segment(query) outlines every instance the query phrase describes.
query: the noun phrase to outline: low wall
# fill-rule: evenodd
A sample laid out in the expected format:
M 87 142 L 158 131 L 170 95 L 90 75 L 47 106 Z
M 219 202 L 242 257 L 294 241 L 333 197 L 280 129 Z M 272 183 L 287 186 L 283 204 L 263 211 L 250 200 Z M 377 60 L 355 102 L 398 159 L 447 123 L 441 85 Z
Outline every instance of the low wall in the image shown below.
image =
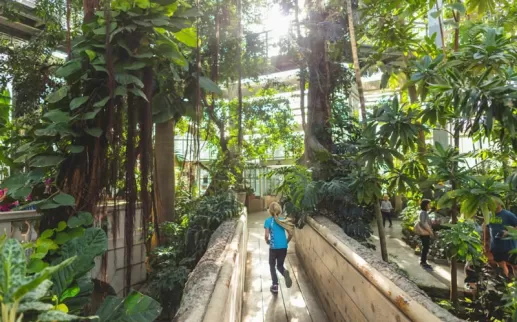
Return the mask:
M 105 273 L 102 269 L 102 258 L 97 258 L 95 267 L 91 273 L 92 278 L 104 280 L 112 286 L 120 297 L 123 293 L 126 282 L 125 281 L 126 271 L 128 267 L 125 260 L 125 205 L 120 205 L 117 210 L 118 216 L 117 230 L 114 235 L 113 225 L 114 223 L 114 206 L 101 207 L 98 211 L 106 220 L 108 236 L 108 250 L 106 254 L 106 262 Z M 136 288 L 147 280 L 146 260 L 147 256 L 142 224 L 142 216 L 141 209 L 137 208 L 135 215 L 134 222 L 133 243 L 131 261 L 131 288 Z
M 105 218 L 107 222 L 108 240 L 108 249 L 106 257 L 106 262 L 105 271 L 102 270 L 102 258 L 97 258 L 95 267 L 91 272 L 91 278 L 98 279 L 104 281 L 111 285 L 120 296 L 124 290 L 125 282 L 125 274 L 127 267 L 125 263 L 124 256 L 125 247 L 124 240 L 124 236 L 125 210 L 122 204 L 118 210 L 118 228 L 114 236 L 112 227 L 114 220 L 114 206 L 100 207 L 98 211 L 97 218 Z M 9 238 L 15 238 L 23 242 L 27 242 L 34 241 L 38 238 L 37 229 L 41 215 L 35 211 L 25 211 L 0 212 L 0 235 L 6 234 Z M 141 220 L 141 210 L 137 209 L 135 220 L 135 229 L 133 239 L 133 245 L 131 265 L 131 286 L 134 287 L 144 282 L 147 277 L 147 273 L 145 265 L 146 255 L 146 248 L 142 237 Z M 95 225 L 101 225 L 96 221 Z
M 178 322 L 237 322 L 241 320 L 242 295 L 244 284 L 248 234 L 247 227 L 247 215 L 244 211 L 238 220 L 233 220 L 223 223 L 214 233 L 211 238 L 206 252 L 190 275 L 185 287 L 180 307 L 173 321 Z
M 373 252 L 346 235 L 339 226 L 324 217 L 308 218 L 308 224 L 301 230 L 297 229 L 295 234 L 297 254 L 317 290 L 329 319 L 333 322 L 363 322 L 385 321 L 408 322 L 462 321 L 437 305 L 419 288 L 405 277 L 397 273 L 393 267 L 379 259 Z

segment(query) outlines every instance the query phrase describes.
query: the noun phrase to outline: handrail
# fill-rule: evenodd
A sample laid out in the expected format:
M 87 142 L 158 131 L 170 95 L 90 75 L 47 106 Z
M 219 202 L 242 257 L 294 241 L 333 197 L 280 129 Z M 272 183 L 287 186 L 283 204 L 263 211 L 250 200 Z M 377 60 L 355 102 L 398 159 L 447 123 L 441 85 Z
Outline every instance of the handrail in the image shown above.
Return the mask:
M 22 211 L 18 211 L 0 212 L 0 223 L 4 222 L 21 221 L 23 220 L 39 218 L 42 215 L 35 210 L 24 210 Z

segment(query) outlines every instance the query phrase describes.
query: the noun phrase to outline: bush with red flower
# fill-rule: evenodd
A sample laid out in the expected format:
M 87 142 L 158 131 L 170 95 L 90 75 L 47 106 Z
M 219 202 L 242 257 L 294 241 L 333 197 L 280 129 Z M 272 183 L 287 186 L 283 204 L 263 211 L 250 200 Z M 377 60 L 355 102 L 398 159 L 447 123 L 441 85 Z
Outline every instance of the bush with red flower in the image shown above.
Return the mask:
M 4 212 L 11 211 L 15 208 L 19 206 L 19 201 L 13 199 L 8 196 L 8 190 L 9 189 L 5 188 L 4 189 L 0 189 L 0 212 Z

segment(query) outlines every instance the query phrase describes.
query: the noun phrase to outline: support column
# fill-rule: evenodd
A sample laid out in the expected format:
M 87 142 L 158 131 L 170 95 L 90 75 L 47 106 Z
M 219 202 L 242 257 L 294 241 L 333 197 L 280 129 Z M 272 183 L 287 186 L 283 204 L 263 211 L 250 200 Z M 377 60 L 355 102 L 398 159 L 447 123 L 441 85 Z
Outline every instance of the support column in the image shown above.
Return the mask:
M 436 33 L 435 44 L 440 48 L 443 46 L 440 31 L 439 19 L 432 16 L 438 11 L 437 8 L 442 8 L 442 4 L 443 4 L 442 0 L 436 0 L 436 4 L 429 10 L 428 15 L 428 36 L 431 36 Z M 435 143 L 438 142 L 446 149 L 449 145 L 449 133 L 439 127 L 433 130 L 433 140 Z

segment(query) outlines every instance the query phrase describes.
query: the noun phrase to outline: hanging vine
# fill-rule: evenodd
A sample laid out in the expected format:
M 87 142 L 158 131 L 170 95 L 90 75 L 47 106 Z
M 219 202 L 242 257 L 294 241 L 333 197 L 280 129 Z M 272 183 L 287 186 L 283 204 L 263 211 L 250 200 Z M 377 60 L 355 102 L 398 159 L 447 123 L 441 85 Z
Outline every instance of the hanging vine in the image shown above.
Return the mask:
M 126 198 L 124 231 L 125 237 L 126 293 L 131 285 L 131 258 L 137 206 L 138 191 L 140 195 L 144 233 L 151 218 L 152 201 L 149 189 L 149 179 L 151 174 L 153 74 L 159 64 L 166 62 L 171 66 L 186 67 L 186 61 L 179 49 L 177 42 L 191 43 L 190 35 L 182 31 L 190 26 L 189 8 L 172 1 L 153 2 L 117 0 L 109 3 L 104 11 L 95 12 L 95 1 L 84 1 L 94 12 L 85 11 L 85 21 L 89 22 L 83 26 L 83 35 L 75 39 L 70 58 L 53 76 L 64 79 L 65 83 L 47 97 L 43 118 L 29 131 L 25 144 L 12 153 L 14 158 L 32 171 L 14 176 L 4 182 L 13 198 L 29 194 L 47 178 L 47 182 L 52 182 L 51 197 L 38 195 L 29 206 L 36 206 L 43 214 L 41 229 L 52 228 L 78 211 L 95 213 L 103 198 L 110 197 L 114 198 L 122 193 Z M 124 171 L 120 171 L 121 152 L 125 158 Z M 139 182 L 135 181 L 138 173 Z

